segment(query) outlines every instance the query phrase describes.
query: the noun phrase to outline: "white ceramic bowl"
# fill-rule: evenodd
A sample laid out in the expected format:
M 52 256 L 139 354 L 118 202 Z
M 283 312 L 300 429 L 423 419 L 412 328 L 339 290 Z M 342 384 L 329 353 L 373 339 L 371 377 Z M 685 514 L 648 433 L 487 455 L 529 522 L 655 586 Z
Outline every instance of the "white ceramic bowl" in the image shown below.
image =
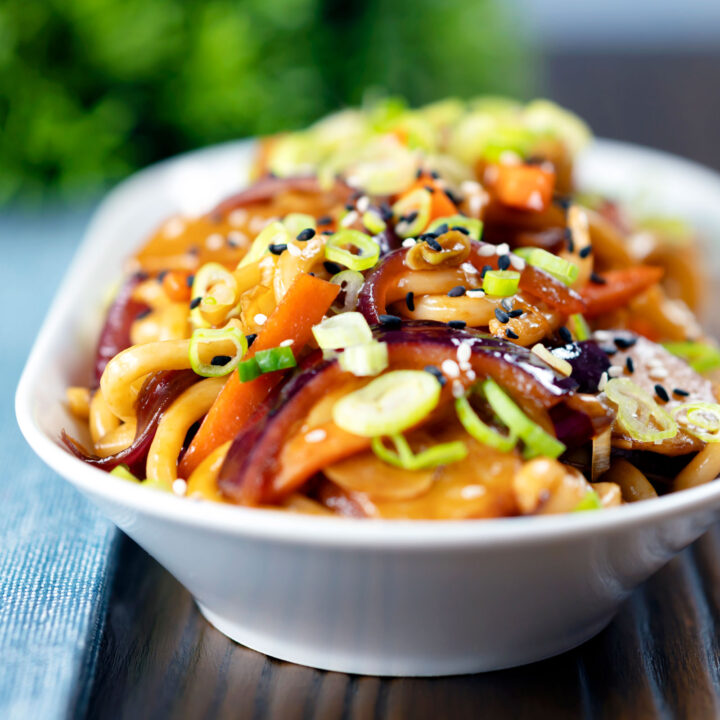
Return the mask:
M 100 320 L 99 307 L 122 262 L 159 221 L 176 210 L 201 211 L 242 184 L 252 146 L 242 141 L 192 153 L 142 171 L 116 188 L 101 206 L 51 308 L 20 381 L 16 401 L 17 420 L 29 444 L 48 465 L 71 482 L 189 589 L 207 619 L 229 637 L 271 656 L 323 669 L 374 675 L 443 675 L 491 670 L 537 661 L 580 644 L 604 628 L 629 592 L 708 528 L 720 503 L 720 482 L 661 498 L 601 512 L 561 516 L 454 522 L 382 522 L 295 515 L 195 502 L 135 486 L 80 462 L 57 445 L 60 429 L 75 426 L 63 405 L 65 386 L 86 380 Z M 578 174 L 582 187 L 624 196 L 695 222 L 710 237 L 720 237 L 720 178 L 702 167 L 650 150 L 601 140 L 580 159 Z

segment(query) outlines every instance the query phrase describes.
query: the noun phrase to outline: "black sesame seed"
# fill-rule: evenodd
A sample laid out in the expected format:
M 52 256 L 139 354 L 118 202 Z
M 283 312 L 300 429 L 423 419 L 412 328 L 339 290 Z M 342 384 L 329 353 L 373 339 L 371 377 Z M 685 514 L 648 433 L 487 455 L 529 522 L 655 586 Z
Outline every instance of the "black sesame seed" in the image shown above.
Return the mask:
M 446 379 L 442 372 L 436 367 L 432 365 L 428 365 L 424 367 L 425 371 L 433 375 L 437 379 L 441 386 L 444 386 L 446 383 Z
M 192 286 L 194 282 L 194 275 L 188 275 L 186 279 L 186 283 L 188 287 L 192 287 Z
M 442 223 L 439 227 L 435 228 L 434 233 L 438 236 L 446 233 L 449 231 L 449 227 L 447 223 Z
M 198 255 L 200 252 L 200 248 L 195 245 L 190 247 L 187 251 L 188 254 L 193 255 Z
M 635 345 L 637 341 L 637 338 L 633 337 L 626 338 L 622 337 L 615 337 L 614 341 L 617 347 L 621 349 L 626 349 L 631 347 Z
M 430 238 L 426 240 L 426 242 L 431 249 L 437 252 L 441 252 L 442 251 L 442 247 L 438 241 L 433 238 Z
M 465 321 L 459 320 L 452 320 L 447 323 L 449 327 L 453 328 L 454 329 L 463 329 L 465 328 L 467 324 Z
M 509 255 L 503 255 L 498 258 L 498 268 L 503 271 L 507 270 L 510 266 L 511 263 Z
M 456 205 L 458 205 L 462 202 L 461 198 L 454 193 L 450 190 L 445 188 L 444 192 L 448 199 Z
M 150 308 L 146 308 L 138 313 L 135 318 L 136 320 L 140 320 L 146 317 L 152 312 Z
M 356 190 L 351 194 L 350 199 L 352 202 L 356 201 L 361 197 L 362 197 L 363 193 L 361 190 Z
M 398 316 L 390 314 L 380 314 L 379 317 L 379 321 L 381 325 L 388 327 L 401 327 L 402 319 Z
M 573 341 L 572 335 L 568 328 L 564 326 L 562 326 L 558 329 L 558 333 L 560 337 L 565 343 L 569 343 Z
M 574 242 L 572 232 L 570 228 L 566 228 L 564 233 L 568 251 L 572 254 L 574 251 Z
M 314 229 L 309 227 L 304 229 L 297 234 L 296 239 L 299 241 L 307 241 L 314 237 L 316 233 Z
M 405 300 L 407 309 L 411 312 L 415 310 L 414 295 L 413 291 L 409 291 L 406 295 Z
M 592 272 L 590 276 L 591 283 L 603 285 L 607 283 L 606 279 L 594 272 Z
M 604 353 L 610 356 L 614 355 L 617 351 L 617 348 L 613 346 L 601 345 L 600 348 Z
M 416 179 L 420 179 L 423 175 L 423 170 L 422 168 L 418 168 L 415 175 Z
M 328 215 L 324 215 L 317 219 L 317 224 L 320 225 L 327 225 L 332 223 L 332 217 Z
M 466 288 L 463 286 L 455 286 L 447 293 L 449 297 L 460 297 L 466 293 Z
M 418 236 L 418 241 L 427 241 L 432 239 L 436 239 L 437 235 L 435 233 L 431 232 L 426 232 Z
M 433 179 L 438 179 L 440 178 L 440 174 L 436 171 L 432 171 L 430 174 Z
M 252 345 L 257 337 L 257 333 L 254 333 L 246 335 L 246 339 L 249 347 Z
M 283 253 L 287 248 L 287 244 L 283 243 L 276 244 L 271 244 L 267 247 L 271 253 L 275 255 L 279 255 Z
M 332 275 L 334 275 L 338 273 L 342 270 L 342 266 L 334 262 L 330 261 L 323 261 L 323 265 L 326 271 Z
M 590 255 L 592 251 L 592 247 L 591 245 L 587 245 L 579 250 L 578 254 L 580 258 L 586 258 Z
M 232 357 L 227 355 L 215 355 L 211 361 L 211 365 L 216 366 L 224 366 L 232 360 Z
M 627 356 L 625 364 L 627 369 L 630 374 L 634 373 L 634 363 L 631 357 Z
M 432 186 L 428 185 L 425 185 L 424 188 L 426 191 L 432 194 L 435 190 Z
M 514 318 L 522 316 L 524 312 L 522 309 L 515 309 L 508 312 L 508 316 L 511 318 Z
M 506 337 L 510 339 L 518 339 L 519 335 L 515 333 L 515 332 L 508 328 L 505 332 Z
M 500 303 L 503 309 L 509 314 L 513 309 L 513 303 L 512 298 L 507 297 L 509 298 L 506 298 L 502 299 Z
M 408 224 L 412 223 L 417 219 L 418 215 L 418 211 L 413 211 L 405 215 L 400 218 L 400 222 Z
M 162 283 L 165 277 L 168 273 L 168 270 L 163 270 L 158 274 L 157 278 L 158 282 Z
M 197 297 L 193 299 L 192 299 L 190 303 L 190 308 L 193 309 L 197 308 L 200 304 L 202 300 L 202 297 Z
M 567 211 L 570 206 L 572 202 L 570 198 L 563 196 L 557 195 L 553 197 L 553 203 L 562 209 Z
M 393 212 L 390 206 L 385 202 L 380 205 L 379 209 L 381 216 L 384 221 L 390 221 L 393 217 Z
M 345 209 L 346 210 L 350 212 L 354 210 L 355 208 L 354 204 L 352 203 L 348 203 L 344 205 Z
M 458 225 L 454 225 L 451 229 L 455 231 L 459 232 L 465 235 L 469 235 L 470 234 L 469 230 L 465 227 Z
M 664 387 L 660 384 L 655 384 L 654 387 L 655 392 L 659 398 L 665 402 L 669 401 L 669 396 L 667 392 Z
M 334 234 L 334 232 L 330 230 L 326 230 L 321 232 L 322 235 L 329 236 Z
M 485 274 L 489 271 L 493 270 L 492 266 L 490 265 L 484 265 L 481 271 L 481 278 L 484 278 Z
M 498 321 L 503 324 L 508 322 L 510 318 L 508 314 L 500 308 L 496 307 L 494 313 Z
M 239 246 L 237 242 L 233 239 L 230 237 L 226 237 L 226 241 L 229 247 L 233 248 L 237 248 Z
M 683 397 L 687 397 L 690 393 L 687 391 L 679 388 L 675 388 L 672 390 L 673 394 Z

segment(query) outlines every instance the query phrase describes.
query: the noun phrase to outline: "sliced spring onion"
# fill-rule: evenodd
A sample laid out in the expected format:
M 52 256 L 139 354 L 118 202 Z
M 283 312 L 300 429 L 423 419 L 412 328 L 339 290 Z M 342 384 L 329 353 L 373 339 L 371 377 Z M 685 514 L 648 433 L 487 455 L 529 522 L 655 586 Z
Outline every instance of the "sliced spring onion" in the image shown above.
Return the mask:
M 526 248 L 518 248 L 512 252 L 524 259 L 527 263 L 543 270 L 565 284 L 570 285 L 577 279 L 579 272 L 578 266 L 571 262 L 549 252 L 541 248 Z
M 602 509 L 602 503 L 598 495 L 594 490 L 589 490 L 580 502 L 573 508 L 572 512 L 577 512 Z
M 402 434 L 394 434 L 389 436 L 395 447 L 395 451 L 387 448 L 383 442 L 382 437 L 374 437 L 371 442 L 371 447 L 374 453 L 383 461 L 394 466 L 413 471 L 436 467 L 463 460 L 468 454 L 467 446 L 461 441 L 456 441 L 439 444 L 415 454 Z
M 283 220 L 283 224 L 293 238 L 297 236 L 302 230 L 309 228 L 315 230 L 317 227 L 316 220 L 312 215 L 301 213 L 289 213 Z
M 699 402 L 692 402 L 683 404 L 674 409 L 672 414 L 677 423 L 687 432 L 707 443 L 720 442 L 720 405 L 711 403 Z
M 433 232 L 438 228 L 446 224 L 450 229 L 457 226 L 467 229 L 471 238 L 479 240 L 482 234 L 483 224 L 480 220 L 457 214 L 450 216 L 438 218 L 431 223 L 427 229 L 427 232 Z
M 210 261 L 199 268 L 194 277 L 191 292 L 191 299 L 201 298 L 205 303 L 214 304 L 217 300 L 207 294 L 214 285 L 222 285 L 227 289 L 222 295 L 228 295 L 229 305 L 233 303 L 237 282 L 234 276 L 223 265 Z M 191 310 L 190 317 L 193 327 L 200 328 L 209 328 L 210 324 L 202 316 L 199 304 Z
M 255 238 L 248 252 L 237 267 L 242 267 L 258 260 L 267 252 L 270 245 L 286 245 L 294 239 L 296 234 L 291 234 L 283 223 L 278 221 L 273 221 L 266 226 Z
M 367 235 L 359 231 L 348 229 L 343 229 L 327 238 L 325 250 L 325 255 L 327 260 L 339 263 L 355 271 L 361 271 L 373 267 L 379 259 L 380 248 L 377 242 Z M 356 248 L 360 253 L 354 254 L 347 246 Z
M 674 437 L 678 431 L 677 423 L 666 410 L 659 406 L 651 396 L 643 389 L 627 378 L 612 378 L 605 386 L 604 391 L 610 401 L 618 406 L 617 424 L 635 440 L 646 442 L 660 442 L 665 439 Z
M 137 477 L 131 473 L 128 466 L 124 464 L 120 464 L 111 470 L 110 473 L 111 475 L 133 482 L 139 483 L 142 481 Z
M 362 221 L 364 226 L 371 234 L 376 235 L 385 231 L 387 227 L 385 222 L 377 211 L 371 209 L 362 214 Z
M 341 369 L 358 377 L 370 377 L 378 375 L 389 366 L 387 343 L 374 341 L 364 344 L 347 347 L 338 359 Z
M 569 328 L 576 341 L 581 341 L 588 340 L 591 334 L 590 327 L 582 314 L 574 314 L 569 316 L 568 323 Z
M 509 396 L 489 377 L 482 385 L 483 391 L 492 409 L 509 430 L 523 440 L 525 447 L 524 457 L 528 459 L 539 456 L 555 458 L 562 454 L 565 450 L 565 445 L 544 430 L 537 424 L 528 418 Z
M 253 357 L 240 362 L 238 365 L 238 373 L 241 382 L 248 382 L 253 380 L 260 376 L 261 372 L 260 368 L 256 359 Z
M 332 412 L 334 422 L 340 427 L 348 432 L 365 437 L 372 437 L 400 433 L 414 425 L 424 418 L 437 406 L 441 391 L 441 386 L 438 380 L 428 372 L 411 370 L 399 370 L 384 374 L 372 381 L 367 385 L 343 397 L 334 404 Z
M 507 270 L 488 270 L 485 274 L 483 281 L 483 289 L 487 295 L 498 297 L 506 297 L 514 295 L 518 290 L 520 277 L 520 273 L 515 271 Z
M 326 319 L 311 329 L 320 349 L 342 349 L 352 346 L 369 344 L 372 340 L 372 332 L 364 316 L 358 312 L 346 312 Z
M 423 188 L 418 188 L 399 199 L 392 207 L 393 214 L 396 220 L 395 232 L 401 237 L 405 238 L 419 235 L 427 227 L 430 217 L 432 198 L 430 192 Z
M 456 399 L 455 404 L 456 412 L 461 423 L 465 429 L 474 439 L 483 444 L 494 448 L 502 452 L 509 452 L 514 448 L 517 442 L 517 436 L 512 430 L 508 436 L 504 436 L 481 420 L 475 412 L 470 403 L 466 397 L 461 397 Z
M 262 373 L 267 373 L 290 368 L 295 367 L 297 363 L 291 347 L 276 347 L 256 352 L 254 357 Z
M 204 377 L 219 377 L 229 373 L 238 365 L 243 355 L 247 352 L 248 346 L 246 337 L 239 327 L 235 325 L 229 325 L 224 328 L 215 329 L 207 328 L 201 328 L 194 331 L 191 337 L 188 353 L 191 367 L 195 373 Z M 213 345 L 212 356 L 227 355 L 224 351 L 228 344 L 233 344 L 234 352 L 224 364 L 216 365 L 211 362 L 204 362 L 200 356 L 203 345 Z
M 360 272 L 353 270 L 345 270 L 338 273 L 331 278 L 330 282 L 340 285 L 345 294 L 343 306 L 339 307 L 334 305 L 333 308 L 340 312 L 347 312 L 354 311 L 357 306 L 358 297 L 364 281 L 364 277 Z
M 720 349 L 707 343 L 687 341 L 688 342 L 673 342 L 663 343 L 664 347 L 671 353 L 686 360 L 691 367 L 697 372 L 701 373 L 720 368 Z

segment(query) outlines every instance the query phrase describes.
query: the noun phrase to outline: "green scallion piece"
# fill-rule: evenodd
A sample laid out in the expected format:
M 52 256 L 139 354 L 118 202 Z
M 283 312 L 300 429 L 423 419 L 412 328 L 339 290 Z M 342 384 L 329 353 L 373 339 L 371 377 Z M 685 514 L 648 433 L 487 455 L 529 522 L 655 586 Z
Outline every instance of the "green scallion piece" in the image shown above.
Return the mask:
M 217 377 L 227 375 L 236 367 L 248 348 L 246 336 L 237 326 L 230 326 L 218 329 L 206 328 L 200 328 L 194 331 L 191 337 L 188 354 L 191 367 L 195 373 L 204 377 Z M 213 350 L 212 355 L 227 354 L 223 351 L 230 343 L 234 348 L 234 352 L 226 363 L 221 365 L 214 365 L 210 362 L 204 362 L 200 357 L 203 346 L 212 346 Z
M 594 490 L 590 490 L 577 505 L 573 508 L 572 512 L 578 512 L 602 509 L 602 504 L 598 495 Z
M 261 372 L 266 373 L 295 367 L 297 364 L 291 347 L 276 347 L 256 352 L 254 357 Z
M 480 419 L 470 404 L 469 400 L 465 397 L 461 397 L 455 400 L 456 412 L 461 423 L 467 432 L 476 440 L 482 444 L 492 447 L 502 452 L 509 452 L 517 445 L 517 435 L 511 431 L 508 436 L 504 436 Z
M 513 251 L 513 253 L 525 259 L 528 264 L 543 270 L 565 284 L 570 286 L 577 278 L 579 273 L 579 269 L 577 265 L 541 248 L 526 248 L 519 248 Z
M 386 447 L 381 436 L 374 437 L 371 442 L 371 447 L 374 453 L 383 461 L 394 466 L 413 471 L 426 469 L 445 465 L 462 460 L 467 457 L 468 451 L 463 441 L 455 441 L 436 445 L 420 452 L 415 454 L 402 434 L 394 434 L 389 436 L 395 447 L 395 451 Z
M 576 341 L 581 341 L 588 340 L 591 334 L 590 327 L 582 314 L 573 314 L 568 319 L 568 325 L 570 330 Z
M 525 447 L 524 457 L 528 459 L 540 456 L 552 458 L 556 458 L 564 452 L 566 448 L 564 444 L 548 433 L 536 423 L 529 419 L 512 399 L 493 380 L 488 378 L 482 385 L 483 392 L 493 410 L 500 419 L 509 429 L 513 433 L 523 440 Z
M 457 214 L 450 216 L 438 218 L 429 225 L 426 232 L 433 232 L 438 228 L 444 225 L 448 225 L 448 228 L 459 227 L 465 228 L 468 232 L 470 237 L 476 240 L 480 240 L 483 228 L 483 224 L 480 220 Z
M 358 377 L 370 377 L 377 376 L 389 366 L 389 360 L 387 343 L 374 341 L 365 344 L 346 347 L 343 353 L 339 355 L 338 361 L 341 369 Z
M 498 297 L 506 297 L 514 295 L 518 290 L 520 277 L 520 273 L 515 271 L 507 270 L 488 270 L 485 274 L 483 281 L 483 289 L 487 295 Z
M 720 368 L 720 349 L 713 345 L 707 343 L 688 341 L 686 342 L 673 342 L 663 343 L 663 346 L 672 354 L 682 358 L 698 373 L 704 373 L 715 369 Z
M 362 214 L 362 220 L 363 224 L 368 231 L 374 235 L 378 235 L 386 230 L 387 226 L 385 222 L 377 211 L 371 209 Z
M 237 367 L 238 372 L 241 382 L 248 382 L 257 378 L 262 373 L 256 359 L 253 357 L 239 363 Z
M 128 466 L 124 464 L 120 464 L 111 470 L 109 474 L 131 482 L 139 483 L 142 481 L 137 477 L 131 473 Z
M 378 243 L 369 236 L 359 231 L 348 229 L 338 231 L 327 238 L 325 250 L 325 256 L 327 260 L 338 263 L 356 271 L 366 270 L 374 266 L 379 259 L 380 249 Z M 359 250 L 358 254 L 352 253 L 350 247 Z

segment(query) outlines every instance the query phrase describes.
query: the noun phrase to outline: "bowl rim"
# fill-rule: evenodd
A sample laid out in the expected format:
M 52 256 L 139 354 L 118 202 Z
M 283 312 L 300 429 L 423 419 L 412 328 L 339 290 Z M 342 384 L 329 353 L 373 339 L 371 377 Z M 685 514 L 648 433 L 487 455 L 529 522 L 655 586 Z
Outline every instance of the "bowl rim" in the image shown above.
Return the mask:
M 361 521 L 338 517 L 306 515 L 268 509 L 259 509 L 192 500 L 133 484 L 88 465 L 73 456 L 44 433 L 33 416 L 32 391 L 42 379 L 44 358 L 50 357 L 52 329 L 71 309 L 81 268 L 86 262 L 89 248 L 102 226 L 103 217 L 128 189 L 140 183 L 151 182 L 154 175 L 190 158 L 197 159 L 234 150 L 250 150 L 254 139 L 224 143 L 178 155 L 150 166 L 130 176 L 108 193 L 96 211 L 56 294 L 32 348 L 18 384 L 15 399 L 16 416 L 21 432 L 35 453 L 51 468 L 97 502 L 114 504 L 164 521 L 175 522 L 210 532 L 292 544 L 373 550 L 394 549 L 438 550 L 450 547 L 459 548 L 560 542 L 581 536 L 625 531 L 631 526 L 640 527 L 720 507 L 720 482 L 713 482 L 684 491 L 597 512 L 544 516 L 454 520 L 399 520 L 365 519 Z M 631 154 L 657 162 L 670 163 L 720 187 L 720 175 L 701 165 L 668 153 L 629 143 L 595 139 L 595 149 L 601 152 Z

